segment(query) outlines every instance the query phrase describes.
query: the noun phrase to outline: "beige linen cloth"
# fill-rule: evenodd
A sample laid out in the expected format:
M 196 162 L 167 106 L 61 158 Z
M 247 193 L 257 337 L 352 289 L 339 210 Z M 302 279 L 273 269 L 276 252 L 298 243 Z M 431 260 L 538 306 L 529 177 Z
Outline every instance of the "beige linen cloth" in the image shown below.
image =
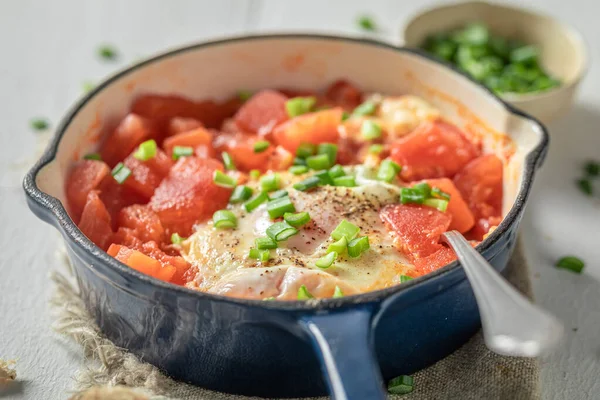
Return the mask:
M 166 376 L 153 366 L 139 361 L 137 357 L 117 347 L 102 335 L 80 298 L 77 289 L 67 275 L 56 272 L 52 275 L 57 288 L 52 303 L 57 315 L 55 329 L 60 333 L 68 336 L 81 345 L 86 362 L 86 368 L 75 377 L 76 385 L 72 399 L 98 400 L 102 399 L 127 400 L 208 399 L 223 400 L 258 399 L 215 392 L 174 381 Z M 465 345 L 448 357 L 414 375 L 415 388 L 413 392 L 404 396 L 390 395 L 390 399 L 415 400 L 478 400 L 482 399 L 515 400 L 539 399 L 539 370 L 537 361 L 533 359 L 506 357 L 493 354 L 485 346 L 480 332 Z M 527 296 L 532 297 L 526 262 L 519 244 L 509 264 L 508 279 Z

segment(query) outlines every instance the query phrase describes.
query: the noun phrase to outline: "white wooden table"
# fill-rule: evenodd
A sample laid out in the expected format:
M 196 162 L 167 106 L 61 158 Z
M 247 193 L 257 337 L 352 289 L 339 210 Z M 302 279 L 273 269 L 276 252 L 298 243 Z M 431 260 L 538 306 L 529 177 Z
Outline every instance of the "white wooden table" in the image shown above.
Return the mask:
M 383 29 L 381 38 L 398 43 L 400 29 L 406 18 L 433 1 L 365 0 L 309 0 L 297 1 L 275 0 L 179 0 L 175 1 L 149 0 L 63 0 L 57 1 L 21 0 L 0 0 L 0 253 L 0 358 L 16 358 L 20 384 L 7 397 L 17 399 L 65 399 L 73 383 L 73 375 L 81 365 L 81 350 L 51 332 L 48 302 L 51 291 L 47 272 L 57 264 L 53 256 L 59 240 L 54 230 L 34 217 L 26 207 L 20 185 L 25 170 L 36 157 L 36 146 L 44 139 L 29 130 L 29 120 L 36 115 L 48 117 L 55 126 L 61 116 L 82 92 L 82 83 L 87 80 L 97 81 L 115 69 L 144 56 L 171 46 L 219 36 L 252 32 L 307 31 L 360 35 L 355 23 L 357 15 L 370 13 Z M 563 347 L 542 361 L 542 389 L 545 399 L 583 399 L 600 398 L 600 304 L 600 202 L 580 195 L 573 185 L 583 158 L 600 158 L 600 68 L 597 64 L 600 53 L 600 3 L 589 0 L 529 0 L 520 3 L 558 17 L 576 26 L 588 40 L 591 65 L 575 108 L 566 118 L 550 126 L 553 144 L 547 162 L 538 182 L 523 225 L 529 258 L 533 266 L 533 283 L 537 300 L 563 320 L 568 328 L 568 335 Z M 568 253 L 579 255 L 589 263 L 582 276 L 553 268 L 554 259 Z M 102 43 L 113 43 L 121 53 L 120 61 L 113 63 L 100 62 L 96 56 L 96 48 Z

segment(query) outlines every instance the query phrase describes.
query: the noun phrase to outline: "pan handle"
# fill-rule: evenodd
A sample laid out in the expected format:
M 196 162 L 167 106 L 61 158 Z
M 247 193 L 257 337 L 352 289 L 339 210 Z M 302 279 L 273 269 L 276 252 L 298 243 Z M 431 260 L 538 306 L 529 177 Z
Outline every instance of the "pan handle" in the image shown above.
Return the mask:
M 300 321 L 304 328 L 311 338 L 312 344 L 319 358 L 324 375 L 330 390 L 331 397 L 335 400 L 381 400 L 386 399 L 386 392 L 372 344 L 371 333 L 371 321 L 373 314 L 372 309 L 365 307 L 318 315 L 303 316 Z

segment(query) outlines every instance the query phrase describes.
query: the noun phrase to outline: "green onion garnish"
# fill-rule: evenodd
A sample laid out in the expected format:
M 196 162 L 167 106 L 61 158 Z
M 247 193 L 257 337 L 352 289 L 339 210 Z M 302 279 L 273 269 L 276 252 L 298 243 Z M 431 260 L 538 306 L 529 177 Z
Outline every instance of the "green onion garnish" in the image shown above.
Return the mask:
M 221 154 L 224 164 L 226 170 L 236 170 L 236 167 L 232 157 L 231 156 L 228 152 L 222 152 L 222 154 Z
M 404 187 L 401 190 L 400 200 L 402 204 L 421 204 L 425 201 L 425 197 L 422 192 L 420 192 L 411 188 Z
M 326 169 L 330 167 L 330 160 L 328 155 L 324 154 L 321 154 L 317 155 L 311 156 L 306 159 L 307 166 L 312 169 L 315 170 L 322 170 Z
M 310 112 L 316 103 L 316 98 L 311 96 L 312 97 L 298 97 L 292 98 L 286 101 L 285 106 L 288 115 L 291 118 Z
M 308 290 L 305 285 L 303 285 L 298 289 L 297 298 L 299 300 L 304 300 L 313 299 L 314 297 Z
M 433 187 L 431 190 L 431 196 L 438 198 L 441 198 L 446 200 L 450 200 L 451 196 L 447 193 L 442 191 L 442 190 L 437 187 Z
M 277 242 L 272 239 L 273 238 L 267 237 L 260 237 L 255 239 L 255 244 L 257 249 L 262 250 L 269 249 L 273 249 L 277 248 Z
M 423 205 L 430 207 L 435 208 L 442 212 L 446 212 L 448 205 L 448 200 L 431 198 L 430 198 L 423 200 Z
M 293 161 L 293 165 L 296 166 L 306 166 L 306 160 L 304 159 L 305 158 L 295 157 Z
M 260 179 L 260 184 L 263 191 L 269 192 L 278 190 L 280 186 L 280 183 L 279 174 L 275 173 L 272 174 L 263 176 Z
M 333 185 L 333 180 L 327 170 L 322 170 L 314 174 L 315 177 L 319 178 L 320 182 L 320 185 Z
M 567 269 L 573 272 L 577 273 L 581 273 L 585 265 L 583 261 L 577 257 L 573 256 L 567 256 L 560 258 L 556 264 L 557 268 Z
M 361 116 L 372 115 L 375 113 L 376 109 L 376 105 L 374 102 L 370 101 L 365 101 L 360 105 L 355 108 L 352 114 L 356 116 Z
M 171 236 L 171 243 L 176 245 L 180 245 L 186 238 L 182 237 L 177 233 L 173 233 Z
M 344 235 L 343 237 L 329 245 L 326 251 L 329 253 L 330 252 L 335 252 L 339 255 L 344 253 L 347 249 L 348 241 Z
M 294 227 L 298 227 L 302 226 L 306 224 L 311 220 L 310 216 L 308 212 L 290 213 L 289 212 L 284 214 L 284 220 L 290 225 Z
M 270 257 L 270 252 L 267 248 L 267 250 L 259 250 L 255 248 L 251 248 L 249 252 L 249 257 L 255 259 L 256 259 L 262 262 L 266 262 L 269 261 Z
M 133 156 L 137 159 L 141 161 L 147 161 L 151 159 L 156 156 L 157 150 L 157 144 L 155 140 L 151 139 L 141 143 L 138 148 L 134 153 Z
M 372 18 L 368 16 L 362 16 L 358 18 L 358 24 L 361 29 L 372 32 L 376 30 L 376 25 Z
M 315 265 L 319 268 L 325 269 L 330 267 L 334 262 L 337 258 L 338 254 L 334 251 L 330 252 L 324 256 L 320 257 L 315 263 Z
M 102 159 L 100 153 L 88 153 L 90 154 L 86 154 L 83 158 L 87 160 L 94 160 L 101 161 Z
M 117 58 L 117 52 L 114 47 L 108 45 L 104 45 L 98 48 L 98 55 L 102 58 L 106 60 L 113 60 Z
M 342 122 L 345 121 L 350 118 L 350 114 L 346 111 L 343 111 L 341 119 Z
M 368 151 L 372 154 L 379 154 L 384 150 L 384 146 L 381 144 L 372 144 L 371 146 L 370 144 Z
M 177 160 L 182 157 L 186 157 L 191 156 L 195 153 L 192 147 L 182 146 L 175 146 L 173 149 L 172 158 L 173 160 Z
M 587 175 L 590 176 L 595 177 L 600 175 L 600 163 L 593 161 L 589 161 L 585 164 L 584 169 Z
M 424 197 L 427 198 L 431 197 L 431 192 L 432 188 L 431 187 L 428 183 L 423 182 L 413 185 L 412 188 L 413 190 L 423 194 Z
M 296 151 L 296 156 L 303 159 L 313 155 L 315 154 L 317 149 L 316 145 L 315 145 L 311 143 L 303 143 L 301 144 L 300 144 Z
M 336 162 L 337 154 L 338 150 L 338 146 L 334 144 L 328 143 L 323 143 L 318 145 L 317 150 L 317 154 L 320 155 L 324 154 L 328 156 L 329 162 L 328 168 L 332 167 Z
M 321 181 L 319 178 L 315 176 L 311 176 L 311 177 L 305 179 L 293 185 L 293 188 L 300 191 L 307 191 L 318 186 L 319 185 Z
M 278 242 L 287 240 L 290 237 L 298 233 L 298 230 L 290 225 L 286 222 L 277 222 L 267 228 L 266 232 L 269 237 Z
M 237 219 L 235 215 L 231 211 L 227 210 L 217 210 L 213 215 L 213 227 L 220 229 L 229 228 L 233 228 L 237 227 Z
M 261 191 L 251 199 L 244 203 L 244 207 L 247 212 L 251 212 L 258 207 L 263 203 L 269 200 L 268 194 L 266 192 L 262 191 Z
M 275 219 L 281 217 L 286 213 L 292 213 L 296 211 L 293 204 L 288 196 L 283 197 L 279 198 L 269 201 L 267 205 L 267 210 L 271 219 Z
M 94 89 L 96 85 L 95 84 L 94 82 L 90 81 L 84 81 L 82 84 L 82 89 L 84 93 L 87 93 Z
M 362 236 L 351 240 L 348 244 L 347 250 L 349 256 L 355 258 L 360 257 L 361 254 L 370 248 L 368 236 Z
M 263 301 L 274 301 L 275 299 L 275 297 L 267 297 L 269 298 L 264 298 Z
M 402 283 L 412 280 L 413 278 L 409 276 L 405 275 L 400 275 L 400 282 Z
M 240 100 L 243 102 L 245 102 L 251 98 L 253 94 L 253 92 L 249 90 L 239 90 L 237 94 L 239 100 Z
M 307 172 L 308 172 L 308 167 L 303 165 L 295 165 L 289 168 L 289 172 L 293 174 L 294 175 L 301 175 Z
M 338 164 L 329 169 L 328 173 L 331 179 L 336 179 L 334 178 L 345 176 L 346 174 L 344 168 L 340 165 Z
M 269 193 L 269 197 L 271 201 L 272 200 L 280 198 L 286 196 L 288 196 L 288 191 L 284 189 L 281 189 L 274 192 Z
M 113 168 L 111 173 L 113 177 L 119 184 L 123 184 L 127 178 L 131 175 L 132 171 L 121 162 L 120 162 Z
M 31 128 L 37 131 L 42 131 L 48 129 L 50 125 L 48 121 L 44 119 L 40 118 L 35 118 L 30 121 L 30 124 Z
M 336 285 L 333 296 L 333 298 L 340 298 L 344 297 L 343 291 Z
M 401 166 L 391 160 L 387 159 L 381 162 L 377 175 L 377 179 L 388 183 L 392 182 L 396 176 L 401 170 Z
M 261 140 L 254 143 L 254 145 L 253 150 L 254 148 L 254 153 L 260 153 L 265 151 L 270 146 L 270 142 L 263 140 Z
M 414 385 L 414 381 L 412 377 L 405 375 L 400 376 L 395 378 L 389 381 L 388 386 L 388 392 L 392 394 L 407 394 L 413 391 Z
M 347 176 L 338 177 L 333 180 L 333 184 L 334 186 L 347 187 L 354 187 L 356 186 L 355 177 L 349 175 Z
M 382 135 L 382 130 L 380 126 L 376 122 L 369 120 L 365 120 L 362 125 L 361 130 L 361 135 L 363 139 L 368 140 L 372 140 L 380 138 Z
M 581 179 L 576 181 L 577 184 L 580 190 L 585 194 L 589 196 L 593 195 L 593 189 L 591 181 L 587 179 Z
M 236 179 L 226 174 L 219 170 L 215 170 L 213 174 L 213 182 L 218 186 L 228 188 L 233 188 L 235 187 L 237 183 Z
M 353 239 L 359 234 L 360 228 L 344 219 L 338 225 L 332 232 L 330 236 L 335 240 L 339 240 L 343 237 L 345 237 L 347 241 L 351 241 Z
M 255 180 L 257 180 L 259 178 L 261 174 L 260 170 L 254 169 L 250 171 L 249 174 L 250 179 Z
M 253 192 L 253 191 L 250 187 L 243 185 L 241 185 L 236 187 L 233 191 L 229 200 L 230 203 L 234 204 L 241 203 L 247 200 L 252 196 Z

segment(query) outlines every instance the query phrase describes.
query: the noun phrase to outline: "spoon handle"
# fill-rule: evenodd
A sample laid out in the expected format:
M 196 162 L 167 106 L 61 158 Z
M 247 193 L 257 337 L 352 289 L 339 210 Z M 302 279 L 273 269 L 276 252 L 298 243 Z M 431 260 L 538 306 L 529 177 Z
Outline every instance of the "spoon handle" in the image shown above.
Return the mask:
M 454 250 L 465 271 L 474 292 L 480 313 L 485 343 L 490 350 L 503 355 L 533 357 L 540 355 L 554 346 L 562 336 L 564 329 L 563 325 L 554 317 L 542 309 L 535 305 L 512 286 L 483 258 L 458 231 L 450 231 L 443 234 L 446 241 Z

